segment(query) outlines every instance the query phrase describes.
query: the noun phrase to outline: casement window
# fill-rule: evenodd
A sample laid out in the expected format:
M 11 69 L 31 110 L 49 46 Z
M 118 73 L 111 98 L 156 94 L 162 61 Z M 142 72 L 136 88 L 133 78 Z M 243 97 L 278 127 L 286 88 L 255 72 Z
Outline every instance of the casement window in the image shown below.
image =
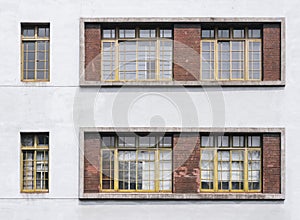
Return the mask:
M 262 30 L 258 27 L 230 27 L 226 28 L 222 27 L 206 28 L 204 27 L 201 32 L 201 80 L 262 80 Z
M 100 191 L 106 191 L 131 192 L 170 192 L 172 189 L 172 136 L 139 136 L 127 134 L 125 135 L 101 135 L 101 143 L 100 178 Z
M 21 34 L 22 32 L 21 39 L 22 42 L 21 47 L 21 73 L 22 81 L 49 81 L 49 51 L 50 35 L 50 31 L 49 24 L 22 24 L 21 29 Z
M 21 133 L 21 192 L 48 192 L 49 188 L 49 174 L 48 176 L 49 170 L 49 133 Z
M 172 80 L 172 68 L 173 54 L 172 29 L 156 28 L 118 28 L 102 28 L 101 53 L 102 57 L 101 62 L 101 77 L 103 81 L 147 81 L 168 80 Z
M 260 135 L 240 135 L 202 135 L 201 138 L 200 163 L 200 176 L 201 182 L 200 190 L 203 192 L 261 192 L 262 186 L 261 180 L 262 172 L 261 168 L 262 164 L 261 153 L 262 143 Z

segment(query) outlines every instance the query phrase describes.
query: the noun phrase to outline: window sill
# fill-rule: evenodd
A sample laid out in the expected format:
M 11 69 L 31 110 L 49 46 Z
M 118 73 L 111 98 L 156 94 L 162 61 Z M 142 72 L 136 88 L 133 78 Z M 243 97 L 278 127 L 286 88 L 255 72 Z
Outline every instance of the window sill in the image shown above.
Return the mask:
M 115 82 L 109 81 L 86 81 L 82 80 L 81 82 L 80 80 L 80 86 L 83 87 L 119 87 L 124 86 L 135 87 L 142 86 L 155 87 L 155 86 L 159 87 L 163 86 L 172 87 L 177 87 L 181 86 L 190 87 L 219 87 L 217 86 L 226 87 L 258 87 L 263 86 L 270 87 L 285 86 L 285 81 L 113 81 Z
M 79 199 L 102 199 L 106 200 L 113 199 L 119 200 L 134 199 L 145 199 L 150 200 L 148 199 L 177 200 L 284 200 L 285 198 L 284 194 L 275 194 L 253 193 L 82 193 Z

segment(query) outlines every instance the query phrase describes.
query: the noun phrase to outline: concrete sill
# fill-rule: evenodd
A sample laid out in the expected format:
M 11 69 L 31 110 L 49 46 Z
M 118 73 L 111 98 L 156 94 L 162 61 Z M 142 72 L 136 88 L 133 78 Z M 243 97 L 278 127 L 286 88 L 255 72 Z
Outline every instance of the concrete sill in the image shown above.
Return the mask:
M 99 199 L 108 200 L 113 199 L 117 200 L 140 199 L 144 199 L 149 200 L 153 199 L 160 200 L 284 200 L 285 198 L 284 194 L 280 194 L 248 193 L 81 193 L 79 199 L 85 200 L 92 199 Z

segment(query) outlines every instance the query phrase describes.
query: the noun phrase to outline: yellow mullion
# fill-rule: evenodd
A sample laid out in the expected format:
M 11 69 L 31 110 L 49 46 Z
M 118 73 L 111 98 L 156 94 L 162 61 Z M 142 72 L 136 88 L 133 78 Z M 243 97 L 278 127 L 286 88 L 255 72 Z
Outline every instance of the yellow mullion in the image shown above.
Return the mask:
M 245 149 L 244 154 L 244 191 L 247 192 L 249 191 L 248 176 L 248 149 Z
M 218 153 L 216 148 L 214 151 L 214 191 L 217 192 L 218 190 Z
M 161 44 L 160 46 L 161 40 L 159 36 L 159 28 L 156 28 L 156 42 L 155 40 L 156 44 L 156 56 L 155 69 L 156 67 L 155 72 L 155 76 L 156 74 L 155 78 L 156 80 L 160 80 L 161 79 L 160 76 L 160 50 Z M 163 71 L 164 73 L 164 68 Z
M 118 191 L 118 173 L 119 169 L 118 162 L 118 151 L 116 147 L 114 150 L 114 190 L 117 191 Z
M 159 160 L 160 152 L 158 148 L 157 149 L 156 151 L 155 149 L 155 155 L 154 170 L 154 175 L 155 187 L 155 191 L 158 192 L 159 190 L 160 179 L 159 176 L 160 176 L 159 163 L 160 161 Z M 149 168 L 150 170 L 150 165 Z M 163 183 L 163 180 L 162 181 Z
M 100 152 L 99 150 L 100 156 L 100 162 L 99 166 L 100 170 L 99 178 L 100 184 L 99 182 L 100 190 L 101 192 L 103 190 L 102 187 L 103 176 L 102 178 L 103 168 L 102 163 L 103 159 L 103 155 L 102 151 L 103 151 L 100 147 Z
M 21 152 L 20 156 L 21 158 L 20 162 L 21 160 L 20 167 L 21 165 L 20 170 L 21 170 L 20 175 L 21 173 L 20 178 L 21 181 L 20 182 L 20 188 L 22 192 L 24 189 L 24 177 L 23 179 L 24 173 L 24 166 L 23 155 L 23 151 L 21 148 Z

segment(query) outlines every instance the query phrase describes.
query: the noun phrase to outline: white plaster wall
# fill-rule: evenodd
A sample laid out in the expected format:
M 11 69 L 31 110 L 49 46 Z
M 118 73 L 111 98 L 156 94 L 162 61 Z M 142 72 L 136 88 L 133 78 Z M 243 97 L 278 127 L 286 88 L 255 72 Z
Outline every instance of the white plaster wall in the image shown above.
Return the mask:
M 295 220 L 299 219 L 297 210 L 300 199 L 300 175 L 298 169 L 300 163 L 298 156 L 300 152 L 299 129 L 300 121 L 300 74 L 299 13 L 300 1 L 296 0 L 283 1 L 279 0 L 201 0 L 154 0 L 150 1 L 130 0 L 126 1 L 118 0 L 102 1 L 80 0 L 0 0 L 0 111 L 0 219 L 90 219 L 183 219 L 262 219 Z M 163 201 L 159 202 L 149 201 L 124 202 L 108 201 L 78 201 L 79 169 L 79 156 L 78 127 L 85 126 L 194 126 L 209 127 L 213 126 L 240 127 L 286 127 L 286 198 L 285 202 L 233 201 L 224 202 L 212 201 L 187 201 L 177 202 Z M 286 81 L 286 87 L 229 88 L 216 88 L 212 89 L 192 88 L 79 88 L 79 17 L 160 17 L 286 17 Z M 32 195 L 20 193 L 20 135 L 21 131 L 50 131 L 50 192 L 46 194 Z M 51 83 L 20 83 L 20 22 L 50 22 L 51 32 L 51 54 L 50 59 Z

